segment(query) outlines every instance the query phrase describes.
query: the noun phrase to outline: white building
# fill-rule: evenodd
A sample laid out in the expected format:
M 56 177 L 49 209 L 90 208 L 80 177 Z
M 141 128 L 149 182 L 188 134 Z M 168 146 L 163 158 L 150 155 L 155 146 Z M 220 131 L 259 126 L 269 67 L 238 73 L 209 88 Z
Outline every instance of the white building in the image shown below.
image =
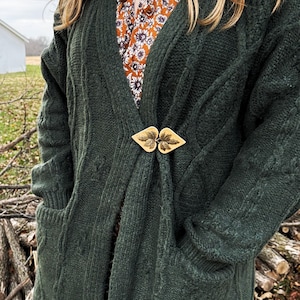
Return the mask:
M 7 24 L 0 19 L 0 74 L 15 72 L 21 72 L 26 70 L 26 56 L 25 43 L 29 41 L 22 35 L 15 30 Z

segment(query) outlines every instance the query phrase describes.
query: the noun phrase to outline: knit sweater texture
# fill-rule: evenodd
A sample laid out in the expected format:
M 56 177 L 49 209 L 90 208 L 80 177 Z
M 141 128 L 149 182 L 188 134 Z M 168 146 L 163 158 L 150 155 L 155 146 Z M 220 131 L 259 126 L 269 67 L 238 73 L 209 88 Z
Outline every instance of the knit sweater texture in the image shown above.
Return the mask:
M 111 0 L 88 0 L 85 5 L 82 16 L 71 28 L 55 33 L 52 43 L 42 54 L 42 72 L 47 83 L 38 120 L 38 129 L 42 160 L 32 171 L 32 191 L 45 199 L 37 209 L 38 232 L 38 270 L 35 286 L 34 300 L 181 300 L 185 299 L 210 300 L 252 300 L 254 284 L 254 259 L 285 218 L 299 208 L 300 138 L 300 20 L 300 0 L 286 0 L 278 11 L 272 15 L 274 0 L 249 0 L 242 16 L 237 25 L 228 30 L 211 31 L 198 25 L 191 34 L 187 34 L 188 25 L 187 6 L 183 0 L 177 5 L 155 41 L 148 56 L 140 108 L 136 109 L 124 72 L 116 36 L 116 2 Z M 149 126 L 155 126 L 159 131 L 168 126 L 187 142 L 167 155 L 157 151 L 147 153 L 130 137 Z M 213 7 L 214 1 L 201 1 L 201 17 L 207 15 Z M 112 237 L 118 218 L 120 224 L 115 244 Z

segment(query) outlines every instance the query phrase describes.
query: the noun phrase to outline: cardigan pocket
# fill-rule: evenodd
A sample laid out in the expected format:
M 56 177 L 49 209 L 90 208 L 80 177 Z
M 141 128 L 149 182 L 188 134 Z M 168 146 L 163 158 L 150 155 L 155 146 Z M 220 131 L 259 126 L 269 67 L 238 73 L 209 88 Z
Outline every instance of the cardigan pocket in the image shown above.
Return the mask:
M 169 255 L 167 264 L 163 272 L 165 275 L 161 277 L 162 282 L 161 299 L 168 300 L 180 300 L 184 299 L 197 300 L 201 299 L 210 300 L 220 300 L 235 299 L 233 294 L 229 294 L 234 281 L 234 265 L 227 265 L 223 266 L 219 269 L 216 268 L 210 271 L 204 271 L 192 261 L 185 257 L 181 249 L 177 248 L 172 248 Z
M 60 261 L 60 249 L 61 237 L 65 214 L 65 210 L 58 210 L 46 207 L 42 202 L 38 207 L 36 215 L 37 223 L 37 231 L 38 251 L 37 249 L 38 257 L 37 275 L 35 285 L 34 299 L 48 299 L 54 294 L 55 284 L 58 279 L 58 272 L 61 264 Z

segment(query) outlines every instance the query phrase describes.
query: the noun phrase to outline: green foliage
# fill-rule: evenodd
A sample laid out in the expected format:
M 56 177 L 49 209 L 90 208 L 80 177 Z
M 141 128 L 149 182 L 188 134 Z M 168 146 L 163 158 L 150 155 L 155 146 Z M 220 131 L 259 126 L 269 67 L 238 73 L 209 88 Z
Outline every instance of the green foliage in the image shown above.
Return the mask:
M 36 126 L 36 120 L 39 108 L 44 85 L 44 81 L 41 75 L 40 67 L 36 65 L 28 65 L 26 72 L 8 74 L 0 75 L 0 147 L 6 145 Z M 36 137 L 36 132 L 29 139 L 21 141 L 11 149 L 0 153 L 0 185 L 17 184 L 26 184 L 30 183 L 30 170 L 39 160 Z M 1 190 L 0 192 L 0 200 L 1 198 Z

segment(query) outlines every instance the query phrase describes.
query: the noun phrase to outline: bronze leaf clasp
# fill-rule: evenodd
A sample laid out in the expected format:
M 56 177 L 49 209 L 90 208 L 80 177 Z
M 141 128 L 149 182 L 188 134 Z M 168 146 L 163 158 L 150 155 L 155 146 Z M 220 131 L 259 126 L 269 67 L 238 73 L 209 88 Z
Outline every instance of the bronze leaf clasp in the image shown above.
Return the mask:
M 157 128 L 153 126 L 151 126 L 143 130 L 132 136 L 133 140 L 143 148 L 147 152 L 153 152 L 158 146 L 158 149 L 161 153 L 166 154 L 180 147 L 187 142 L 183 139 L 172 130 L 168 127 L 164 128 L 159 132 Z

